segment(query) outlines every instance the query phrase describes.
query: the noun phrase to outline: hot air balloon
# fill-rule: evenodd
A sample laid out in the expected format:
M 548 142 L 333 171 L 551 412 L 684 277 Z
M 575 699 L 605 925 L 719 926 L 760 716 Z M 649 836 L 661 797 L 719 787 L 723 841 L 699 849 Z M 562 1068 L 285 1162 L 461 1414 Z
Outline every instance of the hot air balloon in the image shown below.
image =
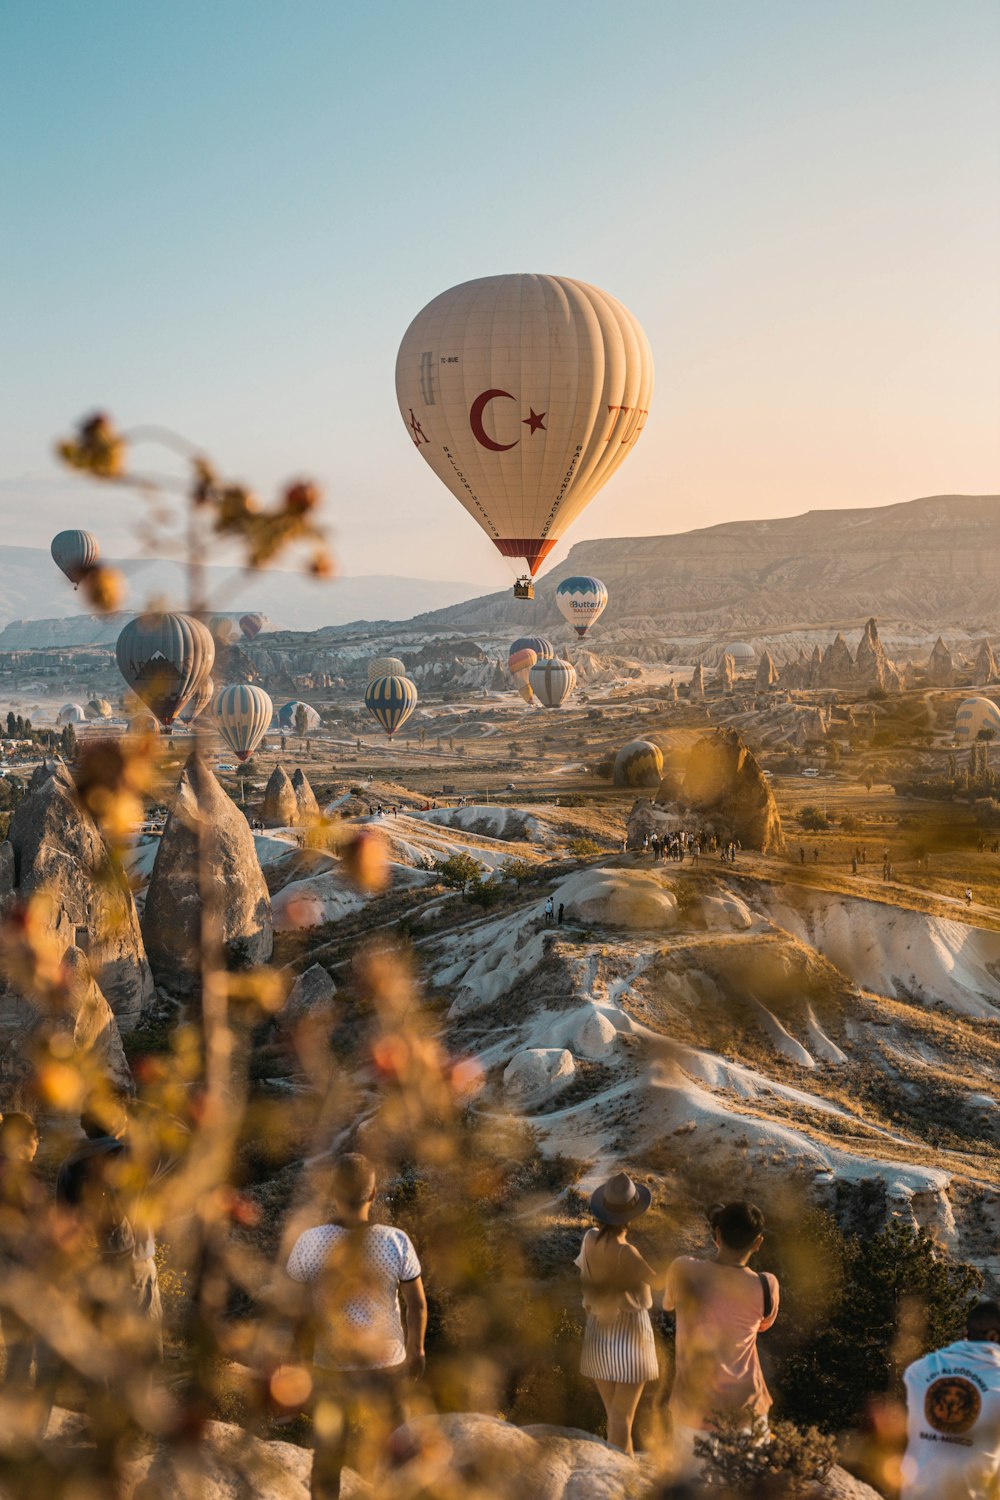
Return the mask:
M 81 705 L 74 703 L 66 703 L 59 711 L 56 722 L 60 726 L 82 723 L 86 721 L 86 711 Z
M 608 601 L 607 587 L 598 579 L 587 576 L 571 576 L 561 581 L 556 588 L 555 601 L 561 613 L 582 639 L 589 628 L 601 615 Z
M 260 632 L 265 622 L 265 615 L 255 612 L 243 615 L 239 621 L 240 630 L 246 639 L 253 640 Z
M 407 676 L 407 670 L 405 664 L 398 657 L 379 657 L 371 660 L 368 665 L 367 673 L 369 683 L 382 676 Z
M 511 645 L 509 649 L 510 655 L 522 650 L 529 650 L 534 651 L 537 657 L 554 657 L 556 653 L 553 643 L 544 638 L 536 637 L 519 637 Z
M 241 763 L 252 755 L 263 739 L 271 723 L 273 712 L 272 700 L 266 692 L 258 686 L 244 683 L 224 687 L 215 695 L 212 705 L 212 713 L 222 736 Z
M 181 613 L 140 614 L 128 622 L 118 636 L 116 647 L 117 664 L 126 682 L 146 704 L 165 728 L 171 727 L 180 710 L 211 671 L 214 662 L 215 648 L 210 632 L 201 621 Z
M 298 700 L 292 700 L 283 705 L 279 710 L 277 715 L 279 725 L 283 730 L 299 732 L 297 722 L 299 708 L 303 709 L 305 713 L 305 733 L 308 734 L 319 728 L 322 722 L 319 714 L 313 707 Z
M 224 615 L 216 615 L 209 620 L 209 629 L 214 640 L 217 644 L 230 645 L 235 642 L 238 632 L 237 623 L 229 617 Z
M 191 695 L 177 716 L 179 721 L 186 724 L 192 724 L 197 717 L 201 714 L 212 700 L 215 693 L 214 682 L 210 675 L 197 684 Z
M 512 650 L 508 658 L 508 669 L 520 694 L 529 704 L 533 699 L 533 691 L 530 684 L 530 671 L 538 659 L 538 655 L 533 649 L 524 648 L 517 651 Z
M 1000 738 L 1000 710 L 993 701 L 981 696 L 975 696 L 961 702 L 956 715 L 955 730 L 955 741 L 960 744 L 972 744 L 982 731 L 991 731 L 994 738 Z
M 663 776 L 663 755 L 658 745 L 649 740 L 635 739 L 620 748 L 615 757 L 613 777 L 615 787 L 646 787 L 659 786 Z
M 404 676 L 387 675 L 376 679 L 369 683 L 365 696 L 365 705 L 382 726 L 389 738 L 409 719 L 418 701 L 417 689 L 412 680 Z
M 414 446 L 505 557 L 525 559 L 532 577 L 548 553 L 631 451 L 647 419 L 653 383 L 653 361 L 646 337 L 634 316 L 612 296 L 583 282 L 558 276 L 515 274 L 470 280 L 441 294 L 419 312 L 404 335 L 396 361 L 396 390 L 401 415 Z M 534 597 L 529 577 L 514 592 L 520 597 Z
M 531 687 L 535 695 L 546 708 L 559 708 L 576 685 L 576 671 L 572 664 L 565 660 L 555 657 L 540 657 L 531 669 L 529 679 Z
M 63 573 L 76 587 L 87 572 L 95 566 L 99 557 L 99 543 L 91 533 L 81 530 L 67 530 L 59 533 L 53 538 L 50 547 L 51 556 Z
M 158 735 L 160 731 L 160 726 L 153 714 L 142 712 L 133 716 L 129 721 L 127 727 L 127 734 L 134 738 L 141 738 Z
M 93 720 L 111 718 L 113 713 L 112 705 L 105 699 L 96 699 L 89 700 L 85 710 L 87 718 Z

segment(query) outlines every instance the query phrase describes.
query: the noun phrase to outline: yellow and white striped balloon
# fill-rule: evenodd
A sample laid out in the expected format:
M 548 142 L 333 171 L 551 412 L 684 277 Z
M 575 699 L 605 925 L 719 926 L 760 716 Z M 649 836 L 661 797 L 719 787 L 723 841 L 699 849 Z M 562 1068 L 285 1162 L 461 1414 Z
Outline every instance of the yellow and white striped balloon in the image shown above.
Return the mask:
M 244 762 L 252 755 L 263 739 L 271 723 L 273 712 L 272 700 L 263 689 L 255 685 L 243 683 L 225 687 L 219 690 L 213 701 L 212 712 L 220 733 L 239 761 Z

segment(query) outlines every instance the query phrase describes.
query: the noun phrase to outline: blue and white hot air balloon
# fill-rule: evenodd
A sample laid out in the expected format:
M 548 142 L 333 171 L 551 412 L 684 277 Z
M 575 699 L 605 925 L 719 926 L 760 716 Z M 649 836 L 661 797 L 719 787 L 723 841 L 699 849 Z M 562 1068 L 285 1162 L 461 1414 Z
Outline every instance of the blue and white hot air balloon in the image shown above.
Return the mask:
M 562 615 L 574 628 L 581 639 L 604 610 L 608 601 L 608 592 L 604 583 L 594 577 L 574 575 L 562 580 L 556 590 L 555 601 Z
M 370 682 L 365 694 L 365 705 L 381 725 L 389 738 L 408 720 L 416 706 L 418 699 L 417 689 L 412 680 L 405 676 L 385 675 Z
M 273 714 L 273 705 L 270 696 L 261 688 L 255 685 L 243 683 L 224 687 L 217 692 L 212 702 L 212 713 L 220 733 L 240 762 L 248 760 L 260 744 L 270 726 Z

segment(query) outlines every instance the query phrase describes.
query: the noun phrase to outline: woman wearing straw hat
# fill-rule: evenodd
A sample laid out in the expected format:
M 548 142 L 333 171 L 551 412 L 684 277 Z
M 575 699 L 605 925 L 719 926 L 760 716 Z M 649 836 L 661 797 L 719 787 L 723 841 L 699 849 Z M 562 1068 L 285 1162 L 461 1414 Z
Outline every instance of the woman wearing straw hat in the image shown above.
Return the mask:
M 645 1383 L 658 1378 L 659 1370 L 650 1317 L 652 1289 L 664 1286 L 665 1275 L 653 1270 L 627 1238 L 629 1224 L 649 1209 L 651 1194 L 647 1187 L 636 1184 L 622 1171 L 593 1193 L 589 1206 L 600 1227 L 586 1231 L 576 1265 L 580 1267 L 587 1318 L 580 1369 L 582 1375 L 595 1381 L 606 1411 L 608 1441 L 633 1456 L 632 1426 Z

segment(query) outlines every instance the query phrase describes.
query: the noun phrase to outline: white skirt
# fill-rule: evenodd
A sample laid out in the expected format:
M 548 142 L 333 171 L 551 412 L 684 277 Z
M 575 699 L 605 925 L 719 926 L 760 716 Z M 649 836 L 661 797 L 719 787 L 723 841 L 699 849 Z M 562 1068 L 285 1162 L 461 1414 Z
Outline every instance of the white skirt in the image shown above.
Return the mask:
M 590 1379 L 636 1384 L 657 1379 L 660 1373 L 650 1317 L 647 1310 L 622 1311 L 613 1321 L 601 1321 L 592 1314 L 588 1314 L 584 1334 L 580 1373 Z

